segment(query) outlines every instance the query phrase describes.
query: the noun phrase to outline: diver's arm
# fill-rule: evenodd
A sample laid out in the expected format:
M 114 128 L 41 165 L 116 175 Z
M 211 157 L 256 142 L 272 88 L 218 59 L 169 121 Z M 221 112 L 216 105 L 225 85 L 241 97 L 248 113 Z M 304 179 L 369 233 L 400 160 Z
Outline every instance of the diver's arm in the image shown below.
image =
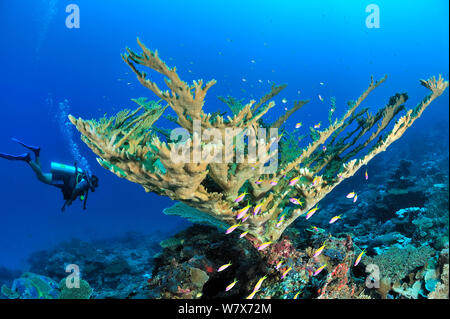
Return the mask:
M 89 190 L 86 190 L 85 194 L 84 195 L 83 210 L 86 210 L 87 199 L 88 197 Z
M 80 195 L 86 192 L 87 192 L 88 186 L 89 186 L 86 180 L 85 179 L 81 179 L 83 180 L 79 182 L 73 190 L 71 195 L 70 199 L 66 200 L 61 210 L 64 211 L 66 206 L 70 206 L 75 199 Z

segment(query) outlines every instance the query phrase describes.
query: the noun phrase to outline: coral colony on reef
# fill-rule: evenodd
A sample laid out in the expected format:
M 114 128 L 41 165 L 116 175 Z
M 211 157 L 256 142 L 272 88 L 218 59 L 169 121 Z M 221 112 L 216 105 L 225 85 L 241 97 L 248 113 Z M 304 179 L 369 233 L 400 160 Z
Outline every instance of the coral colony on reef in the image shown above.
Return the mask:
M 190 86 L 179 78 L 175 68 L 170 68 L 138 40 L 141 55 L 129 49 L 122 59 L 133 69 L 141 84 L 151 90 L 160 100 L 132 99 L 139 106 L 134 110 L 122 110 L 114 116 L 92 121 L 68 117 L 82 135 L 82 139 L 98 157 L 99 164 L 120 177 L 143 186 L 146 191 L 169 197 L 179 202 L 163 211 L 166 215 L 181 215 L 196 224 L 175 235 L 154 234 L 150 236 L 132 233 L 123 237 L 89 243 L 77 240 L 60 244 L 52 250 L 33 253 L 29 259 L 30 271 L 20 276 L 0 270 L 0 276 L 10 280 L 12 286 L 3 285 L 1 292 L 7 298 L 256 298 L 304 299 L 311 298 L 448 298 L 448 153 L 437 154 L 434 147 L 417 155 L 420 161 L 392 160 L 376 170 L 377 162 L 370 164 L 378 173 L 374 177 L 368 169 L 368 162 L 399 138 L 434 100 L 446 90 L 448 83 L 441 76 L 419 81 L 431 92 L 412 109 L 406 109 L 407 93 L 395 94 L 374 115 L 360 106 L 369 94 L 386 80 L 386 76 L 377 81 L 371 80 L 367 89 L 354 101 L 350 101 L 341 118 L 333 118 L 337 103 L 334 98 L 328 115 L 329 127 L 321 127 L 320 118 L 310 130 L 311 143 L 302 149 L 298 142 L 305 137 L 287 130 L 282 125 L 309 100 L 298 101 L 275 121 L 269 124 L 263 117 L 275 104 L 272 100 L 286 85 L 273 85 L 270 91 L 258 101 L 252 100 L 246 104 L 231 97 L 219 98 L 232 110 L 232 115 L 225 118 L 223 113 L 206 114 L 203 110 L 206 93 L 215 81 L 204 83 L 201 79 Z M 77 264 L 81 270 L 80 290 L 67 289 L 60 264 Z M 169 107 L 178 115 L 164 117 L 181 127 L 171 131 L 154 125 Z M 141 70 L 141 65 L 162 74 L 169 90 L 164 91 Z M 365 181 L 353 190 L 343 190 L 336 186 L 353 175 Z M 423 138 L 438 143 L 431 132 L 424 132 Z M 333 200 L 324 197 L 334 190 Z
M 157 51 L 153 52 L 137 40 L 143 52 L 139 54 L 129 49 L 122 57 L 134 72 L 141 84 L 153 92 L 161 101 L 148 101 L 143 98 L 132 100 L 140 106 L 134 110 L 123 110 L 115 116 L 98 120 L 84 120 L 70 116 L 70 120 L 82 134 L 82 139 L 96 154 L 101 165 L 118 176 L 143 186 L 145 191 L 167 196 L 190 207 L 186 209 L 179 208 L 171 212 L 193 219 L 199 223 L 212 224 L 230 231 L 239 230 L 260 250 L 266 249 L 269 245 L 277 242 L 287 227 L 301 216 L 310 217 L 321 208 L 316 205 L 340 183 L 353 175 L 376 155 L 384 151 L 405 132 L 431 103 L 444 92 L 449 83 L 440 76 L 419 82 L 431 91 L 416 107 L 406 110 L 405 105 L 408 98 L 406 93 L 395 94 L 373 115 L 366 108 L 358 109 L 367 96 L 387 79 L 386 75 L 377 81 L 371 80 L 367 89 L 354 101 L 348 102 L 348 107 L 341 118 L 331 119 L 335 106 L 330 110 L 328 127 L 322 129 L 319 124 L 309 130 L 312 142 L 305 148 L 289 147 L 293 142 L 289 134 L 272 136 L 267 140 L 259 135 L 259 128 L 282 129 L 283 124 L 289 117 L 306 104 L 308 100 L 298 101 L 274 122 L 266 123 L 262 118 L 275 104 L 271 99 L 284 89 L 286 85 L 273 85 L 271 91 L 258 101 L 252 100 L 243 106 L 232 98 L 224 99 L 233 111 L 233 116 L 225 118 L 219 113 L 207 114 L 202 111 L 207 90 L 217 82 L 212 80 L 204 84 L 202 80 L 196 81 L 190 86 L 179 78 L 175 68 L 169 68 L 160 58 Z M 180 141 L 170 141 L 169 131 L 152 126 L 163 114 L 168 106 L 178 115 L 172 120 L 190 134 Z M 139 66 L 146 67 L 165 76 L 165 83 L 170 90 L 162 91 Z M 258 138 L 258 157 L 254 156 L 240 142 L 249 147 Z M 201 135 L 203 130 L 216 134 L 213 140 Z M 184 160 L 174 161 L 174 154 L 179 155 L 180 150 L 182 154 Z M 346 128 L 354 122 L 358 127 L 347 132 Z M 387 128 L 391 121 L 396 122 L 389 132 Z M 406 112 L 396 120 L 396 114 Z M 276 163 L 276 168 L 270 167 L 269 163 Z M 350 194 L 351 198 L 357 199 L 357 194 Z M 236 136 L 227 139 L 233 131 Z

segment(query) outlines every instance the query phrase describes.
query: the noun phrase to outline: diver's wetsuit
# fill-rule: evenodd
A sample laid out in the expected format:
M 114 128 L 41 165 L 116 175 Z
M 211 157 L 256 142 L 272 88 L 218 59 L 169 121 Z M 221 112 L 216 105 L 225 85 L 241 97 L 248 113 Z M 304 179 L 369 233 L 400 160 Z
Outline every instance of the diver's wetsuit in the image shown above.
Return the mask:
M 35 160 L 33 161 L 29 153 L 22 154 L 17 156 L 3 153 L 0 153 L 0 158 L 11 160 L 20 160 L 28 163 L 36 174 L 37 178 L 44 183 L 60 188 L 62 192 L 65 202 L 61 210 L 64 211 L 66 206 L 70 206 L 79 196 L 84 202 L 83 208 L 86 209 L 86 203 L 89 190 L 94 191 L 98 184 L 98 178 L 95 176 L 89 177 L 86 173 L 78 169 L 75 164 L 74 172 L 63 171 L 47 173 L 42 172 L 39 158 L 40 148 L 33 146 L 29 146 L 18 140 L 13 138 L 13 140 L 33 152 L 35 156 Z
M 61 189 L 65 202 L 62 210 L 63 212 L 67 204 L 70 206 L 75 199 L 79 197 L 86 202 L 88 193 L 90 187 L 87 178 L 86 174 L 76 170 L 76 173 L 60 173 L 56 174 L 52 173 L 52 185 Z

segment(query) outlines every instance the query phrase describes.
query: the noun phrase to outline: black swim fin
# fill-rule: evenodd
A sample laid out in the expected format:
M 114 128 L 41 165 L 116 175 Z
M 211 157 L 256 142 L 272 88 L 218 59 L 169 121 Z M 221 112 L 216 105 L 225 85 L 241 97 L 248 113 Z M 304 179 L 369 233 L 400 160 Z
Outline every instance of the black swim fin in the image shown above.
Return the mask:
M 18 143 L 24 147 L 30 150 L 34 153 L 36 157 L 39 157 L 40 153 L 40 147 L 39 147 L 28 145 L 15 138 L 12 138 L 12 141 L 14 141 Z
M 13 155 L 2 153 L 0 153 L 0 158 L 3 158 L 9 160 L 20 160 L 24 161 L 29 162 L 31 161 L 31 157 L 29 153 L 27 153 L 20 155 Z

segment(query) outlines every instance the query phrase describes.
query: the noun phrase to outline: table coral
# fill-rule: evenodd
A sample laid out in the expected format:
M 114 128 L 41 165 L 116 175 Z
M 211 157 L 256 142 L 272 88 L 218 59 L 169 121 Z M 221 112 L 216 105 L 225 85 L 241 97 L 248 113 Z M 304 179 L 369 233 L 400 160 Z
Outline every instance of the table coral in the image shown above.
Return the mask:
M 253 158 L 237 141 L 238 136 L 246 135 L 250 138 L 260 128 L 281 128 L 291 115 L 307 104 L 308 100 L 296 101 L 293 106 L 272 123 L 265 123 L 262 118 L 276 103 L 270 100 L 284 89 L 285 85 L 273 85 L 270 91 L 258 101 L 252 100 L 245 104 L 234 99 L 222 99 L 232 106 L 233 116 L 225 118 L 220 112 L 209 114 L 204 112 L 205 96 L 216 81 L 203 82 L 199 80 L 190 85 L 180 79 L 175 68 L 168 67 L 159 56 L 157 51 L 152 51 L 137 40 L 143 53 L 139 54 L 129 49 L 122 57 L 136 75 L 140 83 L 154 93 L 161 101 L 148 101 L 142 98 L 133 100 L 139 107 L 134 110 L 125 110 L 112 117 L 105 117 L 99 120 L 85 120 L 69 116 L 70 120 L 82 134 L 82 139 L 98 157 L 99 164 L 122 178 L 141 185 L 146 191 L 169 197 L 207 214 L 209 222 L 214 218 L 221 224 L 234 225 L 238 211 L 248 202 L 251 206 L 261 204 L 260 214 L 252 214 L 239 227 L 255 245 L 268 241 L 275 242 L 293 221 L 307 212 L 344 180 L 352 176 L 375 156 L 384 151 L 405 132 L 430 104 L 447 89 L 449 83 L 441 77 L 421 80 L 421 84 L 431 91 L 418 105 L 398 118 L 398 114 L 404 110 L 408 97 L 406 93 L 396 94 L 373 115 L 368 108 L 357 110 L 368 95 L 386 80 L 386 75 L 377 82 L 372 78 L 368 87 L 355 101 L 350 101 L 342 117 L 330 121 L 330 125 L 325 129 L 310 128 L 311 141 L 304 149 L 298 145 L 289 148 L 292 156 L 279 156 L 279 150 L 287 149 L 282 144 L 293 141 L 281 136 L 258 142 L 258 158 Z M 167 131 L 153 126 L 169 106 L 175 113 L 177 118 L 171 118 L 188 133 L 189 137 L 181 141 L 169 141 Z M 145 67 L 165 76 L 165 83 L 169 90 L 162 90 L 140 67 Z M 208 129 L 220 134 L 221 138 L 199 142 L 199 130 L 203 131 Z M 171 155 L 181 150 L 189 155 L 188 161 L 175 162 Z M 265 165 L 272 161 L 278 164 L 275 172 L 265 173 Z M 227 132 L 240 130 L 230 144 L 225 137 Z M 235 203 L 236 197 L 245 191 L 247 197 L 244 202 Z M 302 205 L 293 206 L 289 198 L 297 198 Z M 293 186 L 288 182 L 297 176 L 300 181 Z M 278 221 L 281 213 L 285 215 L 281 226 Z M 388 125 L 394 121 L 393 127 L 389 132 Z M 210 154 L 220 155 L 218 160 Z

